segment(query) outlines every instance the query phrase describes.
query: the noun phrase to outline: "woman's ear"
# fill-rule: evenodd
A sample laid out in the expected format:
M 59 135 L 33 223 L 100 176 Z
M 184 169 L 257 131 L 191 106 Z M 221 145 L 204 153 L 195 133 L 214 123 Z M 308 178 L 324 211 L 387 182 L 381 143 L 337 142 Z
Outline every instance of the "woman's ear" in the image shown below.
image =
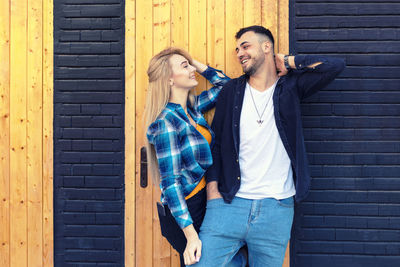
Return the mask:
M 169 79 L 170 86 L 173 86 L 174 83 L 172 78 Z

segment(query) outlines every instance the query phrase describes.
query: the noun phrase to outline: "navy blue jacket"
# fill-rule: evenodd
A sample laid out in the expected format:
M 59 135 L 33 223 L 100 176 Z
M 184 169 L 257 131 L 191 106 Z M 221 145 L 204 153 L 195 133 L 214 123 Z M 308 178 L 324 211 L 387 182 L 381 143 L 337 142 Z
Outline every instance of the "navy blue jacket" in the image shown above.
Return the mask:
M 301 100 L 312 95 L 332 81 L 344 69 L 345 65 L 343 59 L 318 56 L 304 55 L 295 55 L 296 70 L 292 70 L 286 75 L 280 78 L 276 86 L 273 97 L 275 122 L 281 139 L 291 161 L 296 191 L 295 200 L 299 202 L 305 198 L 309 190 L 311 177 L 309 172 L 308 163 L 303 134 L 300 105 Z M 225 84 L 219 96 L 212 125 L 212 129 L 216 136 L 214 145 L 212 149 L 213 164 L 207 171 L 207 182 L 217 181 L 219 190 L 226 202 L 230 203 L 239 189 L 241 177 L 239 163 L 240 127 L 240 118 L 246 83 L 248 77 L 244 75 Z M 306 67 L 318 62 L 323 62 L 314 68 Z M 262 158 L 259 163 L 262 164 Z

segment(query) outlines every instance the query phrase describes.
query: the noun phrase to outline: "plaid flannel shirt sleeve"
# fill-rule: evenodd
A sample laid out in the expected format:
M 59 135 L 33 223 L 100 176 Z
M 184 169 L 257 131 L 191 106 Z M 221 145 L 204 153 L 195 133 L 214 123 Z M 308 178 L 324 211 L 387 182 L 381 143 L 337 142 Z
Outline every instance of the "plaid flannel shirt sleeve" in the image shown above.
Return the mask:
M 183 188 L 180 182 L 181 176 L 182 162 L 180 150 L 180 142 L 176 130 L 164 120 L 158 120 L 149 127 L 147 134 L 148 141 L 154 145 L 159 167 L 160 177 L 160 187 L 164 195 L 165 199 L 172 214 L 179 226 L 183 229 L 193 223 L 192 219 L 189 213 L 184 194 L 183 193 Z
M 215 106 L 218 96 L 224 84 L 228 82 L 231 79 L 220 70 L 218 70 L 208 66 L 208 67 L 201 75 L 207 79 L 214 86 L 208 90 L 202 92 L 200 95 L 196 96 L 196 102 L 197 106 L 201 113 L 203 113 L 209 110 Z M 218 72 L 224 76 L 222 77 L 218 76 Z

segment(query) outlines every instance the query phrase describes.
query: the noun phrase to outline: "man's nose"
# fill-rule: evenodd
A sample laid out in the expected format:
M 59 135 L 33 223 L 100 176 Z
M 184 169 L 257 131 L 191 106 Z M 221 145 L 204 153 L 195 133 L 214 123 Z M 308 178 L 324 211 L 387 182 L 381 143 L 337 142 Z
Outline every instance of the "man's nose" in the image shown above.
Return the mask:
M 237 58 L 240 60 L 243 56 L 243 51 L 242 50 L 238 50 L 237 54 Z

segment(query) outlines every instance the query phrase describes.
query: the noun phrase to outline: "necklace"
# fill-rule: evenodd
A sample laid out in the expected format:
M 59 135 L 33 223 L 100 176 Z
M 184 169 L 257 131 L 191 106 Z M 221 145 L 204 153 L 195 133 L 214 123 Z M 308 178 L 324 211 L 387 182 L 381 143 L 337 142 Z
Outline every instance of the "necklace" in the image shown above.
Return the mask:
M 249 85 L 249 89 L 254 106 L 256 111 L 259 118 L 260 119 L 256 120 L 259 126 L 261 126 L 264 121 L 263 119 L 262 121 L 262 117 L 269 103 L 271 98 L 272 98 L 273 92 L 271 94 L 261 114 L 261 116 L 258 110 L 253 96 L 251 87 Z M 272 89 L 271 87 L 270 91 Z

